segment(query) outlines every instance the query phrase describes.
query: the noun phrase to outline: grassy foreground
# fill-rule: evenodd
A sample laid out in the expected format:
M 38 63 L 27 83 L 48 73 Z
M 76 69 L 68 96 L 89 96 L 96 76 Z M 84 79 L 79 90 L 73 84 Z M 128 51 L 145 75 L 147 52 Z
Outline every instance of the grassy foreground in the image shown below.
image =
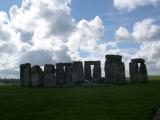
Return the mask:
M 72 88 L 27 88 L 12 86 L 6 86 L 0 87 L 0 120 L 152 120 L 153 117 L 158 107 L 160 107 L 160 79 L 152 80 L 147 84 L 135 85 L 119 86 L 115 86 L 92 88 L 82 88 L 78 87 Z M 151 79 L 155 79 L 152 76 Z

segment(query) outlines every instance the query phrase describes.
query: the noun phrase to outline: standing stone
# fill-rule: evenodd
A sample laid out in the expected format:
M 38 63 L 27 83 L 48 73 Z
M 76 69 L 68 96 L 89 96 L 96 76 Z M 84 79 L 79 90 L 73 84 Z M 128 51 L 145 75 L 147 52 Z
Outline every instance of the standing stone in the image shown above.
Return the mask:
M 23 86 L 24 86 L 24 64 L 21 64 L 20 67 L 20 85 Z
M 106 56 L 105 67 L 105 83 L 110 84 L 126 84 L 125 70 L 124 63 L 122 63 L 122 56 L 118 55 L 106 55 L 105 58 Z
M 129 64 L 130 69 L 129 70 L 130 75 L 130 79 L 132 83 L 143 83 L 148 81 L 147 69 L 145 63 L 144 65 L 145 60 L 140 58 L 136 58 L 138 59 L 132 59 L 130 63 Z
M 98 83 L 97 79 L 98 81 L 101 77 L 101 65 L 100 67 L 101 62 L 99 61 L 85 61 L 84 64 L 85 78 L 87 80 L 92 83 L 96 83 L 96 80 Z M 94 66 L 92 71 L 91 66 L 92 64 Z M 92 74 L 93 72 L 93 76 Z
M 89 61 L 85 61 L 84 63 L 84 67 L 85 77 L 86 80 L 92 81 L 91 71 L 91 67 L 89 63 L 87 62 Z
M 83 66 L 82 62 L 78 61 L 74 62 L 73 63 L 73 67 L 72 78 L 72 82 L 75 84 L 80 85 L 83 81 L 84 83 L 85 78 L 84 77 L 83 70 Z
M 65 84 L 71 85 L 72 83 L 72 63 L 62 63 L 64 67 L 65 76 L 64 83 Z
M 111 84 L 115 83 L 116 79 L 115 81 L 116 69 L 115 71 L 116 67 L 116 64 L 114 62 L 110 61 L 106 61 L 105 64 L 105 83 L 107 84 Z
M 93 78 L 96 83 L 101 79 L 101 68 L 100 64 L 98 65 L 94 65 L 93 72 Z
M 148 81 L 147 69 L 145 64 L 144 63 L 144 62 L 140 64 L 139 70 L 141 74 L 141 76 L 140 76 L 142 80 L 143 83 Z
M 24 86 L 24 74 L 25 64 L 21 64 L 20 67 L 20 85 L 23 86 Z
M 132 83 L 139 83 L 139 79 L 138 75 L 139 77 L 138 68 L 138 64 L 133 62 L 132 62 L 130 63 L 129 64 L 129 69 L 130 67 L 129 71 L 130 75 L 130 79 Z
M 31 77 L 32 87 L 39 87 L 43 85 L 43 77 L 44 73 L 43 73 L 41 68 L 39 67 L 41 66 L 36 65 L 32 67 L 31 72 Z
M 56 66 L 56 84 L 59 85 L 63 85 L 65 82 L 65 76 L 64 65 L 61 63 L 57 63 Z
M 54 87 L 56 84 L 55 72 L 55 68 L 54 65 L 50 64 L 46 64 L 44 67 L 44 74 L 45 72 L 44 79 L 44 87 Z
M 72 80 L 72 63 L 57 63 L 56 66 L 56 80 L 58 85 L 70 84 Z
M 65 83 L 68 84 L 72 84 L 72 66 L 66 66 L 65 69 Z
M 21 86 L 31 86 L 31 65 L 28 63 L 24 64 L 21 64 L 20 67 L 20 76 Z
M 117 63 L 116 70 L 115 69 L 116 73 L 116 77 L 115 80 L 116 78 L 115 84 L 126 84 L 127 82 L 126 83 L 125 70 L 124 63 Z

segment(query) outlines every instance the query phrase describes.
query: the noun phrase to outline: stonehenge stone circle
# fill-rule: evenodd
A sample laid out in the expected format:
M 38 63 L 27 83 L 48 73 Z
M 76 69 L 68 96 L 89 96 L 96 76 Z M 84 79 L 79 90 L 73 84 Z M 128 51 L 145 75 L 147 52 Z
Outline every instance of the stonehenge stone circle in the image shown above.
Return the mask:
M 147 69 L 145 64 L 145 60 L 141 58 L 136 58 L 138 59 L 132 59 L 130 63 L 129 62 L 129 67 L 130 79 L 132 83 L 144 83 L 148 81 Z
M 125 73 L 125 66 L 123 62 L 122 61 L 122 56 L 118 55 L 106 55 L 105 58 L 106 58 L 104 67 L 105 77 L 100 76 L 102 75 L 101 66 L 101 61 L 84 61 L 84 65 L 83 67 L 83 62 L 79 61 L 73 61 L 73 63 L 58 63 L 54 66 L 53 64 L 46 64 L 44 67 L 44 72 L 39 65 L 35 65 L 31 67 L 31 63 L 21 64 L 20 67 L 20 80 L 21 86 L 28 87 L 54 87 L 64 85 L 78 85 L 86 87 L 94 87 L 98 85 L 115 84 L 119 85 L 122 84 L 122 85 L 127 83 Z M 130 63 L 129 64 L 129 69 L 130 81 L 133 83 L 144 83 L 148 81 L 147 69 L 145 64 L 145 60 L 141 58 L 135 58 L 137 59 L 132 59 Z

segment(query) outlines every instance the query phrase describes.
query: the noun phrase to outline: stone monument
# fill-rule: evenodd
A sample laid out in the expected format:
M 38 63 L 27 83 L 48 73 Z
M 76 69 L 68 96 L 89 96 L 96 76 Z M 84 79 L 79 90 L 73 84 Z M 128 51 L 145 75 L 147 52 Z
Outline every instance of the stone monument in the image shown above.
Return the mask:
M 72 80 L 72 63 L 57 63 L 56 66 L 56 81 L 58 85 L 70 84 Z
M 85 79 L 83 71 L 83 65 L 81 61 L 74 61 L 73 63 L 72 76 L 72 83 L 77 85 L 81 85 L 81 83 L 83 83 Z
M 44 74 L 42 70 L 39 65 L 36 65 L 32 67 L 31 70 L 31 79 L 32 87 L 38 87 L 43 86 L 43 80 Z
M 122 63 L 122 56 L 118 55 L 106 55 L 105 58 L 106 56 L 105 67 L 105 83 L 110 84 L 125 84 L 127 83 L 125 75 L 125 70 L 124 63 Z
M 85 60 L 84 65 L 85 79 L 90 81 L 92 83 L 96 83 L 101 77 L 101 62 L 99 61 L 86 61 Z M 91 65 L 94 65 L 93 70 L 92 72 L 91 68 Z
M 21 86 L 31 86 L 31 64 L 27 63 L 25 64 L 21 64 L 20 67 L 20 76 Z
M 145 64 L 145 60 L 140 58 L 136 58 L 138 59 L 132 59 L 130 63 L 129 62 L 129 67 L 130 79 L 132 83 L 144 83 L 148 81 L 147 69 Z
M 46 64 L 44 67 L 44 87 L 52 87 L 56 86 L 56 81 L 55 70 L 55 66 L 51 64 Z

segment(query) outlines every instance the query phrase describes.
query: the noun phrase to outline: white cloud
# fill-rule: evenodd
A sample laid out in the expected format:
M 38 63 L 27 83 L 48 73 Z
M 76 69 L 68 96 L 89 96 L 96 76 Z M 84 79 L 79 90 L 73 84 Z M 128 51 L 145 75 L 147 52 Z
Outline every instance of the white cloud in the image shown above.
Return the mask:
M 155 24 L 154 23 L 154 19 L 148 18 L 149 19 L 144 19 L 143 21 L 135 23 L 134 28 L 133 26 L 133 31 L 132 35 L 136 40 L 141 41 L 148 41 L 155 40 L 153 41 L 160 40 L 160 26 Z
M 84 19 L 80 21 L 77 25 L 77 27 L 76 31 L 72 33 L 72 34 L 69 38 L 69 40 L 67 44 L 70 49 L 74 50 L 78 50 L 78 49 L 86 51 L 95 51 L 97 48 L 97 44 L 96 42 L 101 39 L 101 38 L 103 34 L 104 27 L 103 26 L 102 20 L 98 16 L 93 19 L 94 20 L 88 21 Z
M 29 62 L 35 64 L 43 65 L 47 63 L 65 62 L 69 62 L 73 60 L 80 60 L 84 59 L 80 55 L 80 51 L 85 51 L 90 53 L 88 57 L 91 56 L 93 57 L 90 57 L 96 59 L 98 55 L 94 54 L 98 51 L 102 50 L 102 51 L 106 50 L 105 44 L 100 42 L 101 36 L 102 38 L 104 28 L 102 20 L 98 16 L 91 20 L 87 20 L 83 19 L 78 22 L 75 21 L 71 14 L 70 3 L 71 5 L 71 0 L 51 0 L 53 1 L 47 0 L 23 0 L 21 7 L 13 6 L 11 7 L 9 13 L 9 18 L 6 12 L 0 12 L 0 44 L 1 54 L 0 58 L 1 58 L 0 64 L 1 70 L 8 70 L 10 69 L 17 70 L 19 64 L 25 62 Z
M 160 0 L 114 0 L 113 2 L 114 6 L 118 9 L 125 9 L 129 11 L 130 11 L 137 8 L 137 7 L 142 6 L 151 5 L 158 6 L 156 5 L 160 4 Z
M 145 58 L 146 62 L 148 66 L 148 69 L 151 70 L 157 70 L 155 69 L 159 70 L 159 73 L 160 71 L 159 67 L 160 69 L 160 41 L 156 41 L 154 42 L 145 42 L 140 46 L 140 50 L 132 57 L 140 57 Z
M 32 50 L 34 51 L 29 51 L 22 55 L 20 59 L 20 62 L 21 64 L 26 63 L 28 62 L 34 64 L 32 65 L 37 65 L 38 62 L 39 65 L 43 65 L 47 63 L 50 64 L 53 62 L 52 59 L 52 54 L 50 52 L 42 50 Z
M 0 12 L 0 24 L 5 23 L 7 23 L 9 21 L 8 16 L 5 12 L 1 11 Z
M 122 41 L 126 41 L 131 39 L 131 36 L 127 29 L 124 27 L 120 27 L 116 30 L 115 34 L 116 40 Z
M 154 24 L 155 20 L 150 18 L 146 19 L 145 19 L 139 22 L 136 22 L 133 27 L 133 30 L 130 34 L 127 29 L 128 28 L 122 27 L 122 26 L 117 29 L 115 33 L 115 36 L 116 40 L 123 41 L 135 41 L 139 42 L 150 41 L 159 41 L 160 39 L 160 26 L 155 24 L 155 22 Z

